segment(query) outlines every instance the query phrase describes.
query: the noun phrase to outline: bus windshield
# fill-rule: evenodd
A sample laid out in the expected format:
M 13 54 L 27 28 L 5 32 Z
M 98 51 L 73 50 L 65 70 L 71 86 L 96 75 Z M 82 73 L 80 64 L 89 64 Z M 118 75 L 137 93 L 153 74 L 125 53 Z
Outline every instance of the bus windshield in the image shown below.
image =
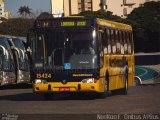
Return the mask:
M 25 50 L 25 47 L 22 41 L 22 40 L 15 38 L 13 38 L 13 42 L 15 46 L 16 47 L 20 49 Z
M 1 53 L 4 53 L 0 55 L 2 63 L 2 65 L 1 69 L 3 69 L 5 71 L 9 71 L 13 70 L 13 58 L 9 44 L 10 43 L 8 43 L 6 38 L 0 38 L 0 43 Z
M 95 30 L 91 29 L 81 30 L 55 30 L 51 30 L 37 31 L 35 37 L 35 39 L 32 44 L 32 53 L 34 58 L 35 66 L 36 67 L 51 68 L 56 69 L 60 68 L 63 69 L 86 69 L 84 68 L 92 69 L 97 68 L 97 49 L 95 35 Z
M 25 52 L 25 48 L 24 44 L 21 39 L 13 38 L 13 40 L 12 40 L 15 46 L 15 47 L 19 49 L 19 55 L 20 53 L 18 60 L 19 58 L 19 65 L 21 70 L 28 70 L 29 67 L 27 55 Z

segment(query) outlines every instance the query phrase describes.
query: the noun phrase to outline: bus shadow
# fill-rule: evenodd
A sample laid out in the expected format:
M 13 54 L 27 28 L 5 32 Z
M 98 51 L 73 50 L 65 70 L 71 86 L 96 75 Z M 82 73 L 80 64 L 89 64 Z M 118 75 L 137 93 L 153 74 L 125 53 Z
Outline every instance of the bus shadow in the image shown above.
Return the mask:
M 0 96 L 0 101 L 2 100 L 17 101 L 56 101 L 71 100 L 92 100 L 97 99 L 93 96 L 72 96 L 65 94 L 63 94 L 59 95 L 61 94 L 56 94 L 54 98 L 50 100 L 47 100 L 43 98 L 43 95 L 40 95 L 32 93 L 21 93 L 23 94 L 8 95 Z
M 84 95 L 80 94 L 71 95 L 69 94 L 55 94 L 53 99 L 49 100 L 44 99 L 43 94 L 27 93 L 19 93 L 21 94 L 7 95 L 0 95 L 0 101 L 4 100 L 13 101 L 62 101 L 66 100 L 64 101 L 69 100 L 92 100 L 101 99 L 103 98 L 99 98 L 96 94 L 82 94 Z M 107 93 L 106 100 L 107 98 L 108 97 L 113 96 L 115 95 L 110 93 L 108 95 Z
M 32 84 L 14 84 L 10 85 L 0 86 L 0 90 L 13 89 L 27 89 L 32 88 Z
M 0 96 L 0 101 L 4 100 L 13 101 L 40 101 L 43 99 L 39 96 L 36 97 L 33 93 L 21 93 L 21 94 L 7 95 Z

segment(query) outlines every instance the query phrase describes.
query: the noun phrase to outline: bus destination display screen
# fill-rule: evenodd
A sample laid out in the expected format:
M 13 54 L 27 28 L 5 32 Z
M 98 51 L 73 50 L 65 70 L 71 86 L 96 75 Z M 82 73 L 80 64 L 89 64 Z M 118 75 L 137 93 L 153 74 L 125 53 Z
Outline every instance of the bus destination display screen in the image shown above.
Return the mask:
M 91 21 L 89 20 L 39 20 L 35 22 L 36 27 L 84 27 L 91 26 Z

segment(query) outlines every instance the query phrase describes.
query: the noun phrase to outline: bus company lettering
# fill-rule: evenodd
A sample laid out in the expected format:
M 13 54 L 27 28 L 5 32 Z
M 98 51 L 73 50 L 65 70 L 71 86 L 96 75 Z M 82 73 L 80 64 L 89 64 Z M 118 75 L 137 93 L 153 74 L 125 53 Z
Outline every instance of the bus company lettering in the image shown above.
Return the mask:
M 93 76 L 93 74 L 73 74 L 74 77 L 78 77 L 83 76 L 83 77 L 88 76 Z
M 109 59 L 109 65 L 112 67 L 122 67 L 123 65 L 123 60 L 121 59 Z

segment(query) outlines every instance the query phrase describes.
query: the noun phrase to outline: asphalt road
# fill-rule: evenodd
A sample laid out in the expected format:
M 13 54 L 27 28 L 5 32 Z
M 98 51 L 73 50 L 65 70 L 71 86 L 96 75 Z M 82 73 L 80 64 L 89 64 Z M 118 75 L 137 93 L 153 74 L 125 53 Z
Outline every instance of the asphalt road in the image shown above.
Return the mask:
M 149 114 L 156 114 L 160 115 L 160 88 L 160 84 L 156 84 L 158 85 L 136 86 L 130 87 L 129 90 L 128 95 L 120 95 L 116 94 L 108 93 L 108 96 L 104 99 L 100 99 L 95 96 L 89 95 L 74 97 L 64 94 L 56 95 L 56 99 L 54 100 L 46 101 L 43 99 L 43 95 L 35 94 L 32 93 L 32 89 L 30 88 L 23 88 L 25 89 L 19 88 L 1 88 L 0 93 L 0 114 L 5 117 L 5 114 L 13 115 L 22 114 L 33 116 L 34 113 L 35 114 L 47 116 L 49 116 L 44 114 L 63 114 L 69 116 L 66 114 L 70 114 L 71 116 L 78 115 L 83 115 L 80 117 L 84 117 L 84 115 L 89 114 L 89 115 L 94 114 L 94 115 L 101 114 L 134 114 L 146 113 Z M 36 118 L 32 117 L 32 120 Z M 88 115 L 85 117 L 89 117 Z M 159 117 L 158 119 L 160 119 L 160 116 Z

